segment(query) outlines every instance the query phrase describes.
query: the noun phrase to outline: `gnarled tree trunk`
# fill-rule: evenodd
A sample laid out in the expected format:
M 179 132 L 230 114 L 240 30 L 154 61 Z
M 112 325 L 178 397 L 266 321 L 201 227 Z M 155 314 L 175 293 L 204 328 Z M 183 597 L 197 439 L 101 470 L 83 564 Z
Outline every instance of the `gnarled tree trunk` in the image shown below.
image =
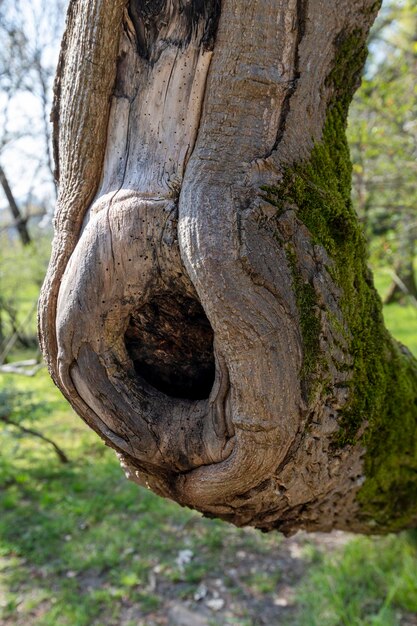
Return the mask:
M 52 377 L 78 413 L 117 452 L 128 477 L 166 497 L 236 524 L 284 531 L 346 529 L 361 532 L 384 532 L 410 526 L 417 521 L 417 366 L 409 353 L 390 338 L 383 325 L 380 303 L 367 268 L 364 241 L 350 202 L 350 161 L 344 133 L 347 110 L 365 59 L 365 38 L 379 6 L 374 0 L 162 0 L 71 0 L 58 71 L 53 117 L 59 192 L 53 253 L 40 304 L 40 338 Z

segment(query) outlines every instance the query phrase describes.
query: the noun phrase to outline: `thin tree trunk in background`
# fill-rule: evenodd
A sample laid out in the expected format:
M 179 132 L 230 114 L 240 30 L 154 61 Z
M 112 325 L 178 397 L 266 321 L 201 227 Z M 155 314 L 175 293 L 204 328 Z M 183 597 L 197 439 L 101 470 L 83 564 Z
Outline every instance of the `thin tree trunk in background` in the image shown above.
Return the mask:
M 402 301 L 408 296 L 417 301 L 417 287 L 414 266 L 414 262 L 416 250 L 417 226 L 415 223 L 415 216 L 407 213 L 404 217 L 398 242 L 399 250 L 394 270 L 396 275 L 392 282 L 384 301 L 385 304 L 389 304 Z
M 52 377 L 80 416 L 116 451 L 127 476 L 159 494 L 235 524 L 282 531 L 346 529 L 357 532 L 389 532 L 417 523 L 417 362 L 384 329 L 381 306 L 368 269 L 365 242 L 350 200 L 351 168 L 345 133 L 347 111 L 366 57 L 365 39 L 379 6 L 372 0 L 343 0 L 333 3 L 316 0 L 190 0 L 186 2 L 123 0 L 71 0 L 55 86 L 54 143 L 59 185 L 53 252 L 39 307 L 41 345 Z
M 31 239 L 27 227 L 27 220 L 23 217 L 19 208 L 16 202 L 5 173 L 2 167 L 0 165 L 0 183 L 5 193 L 10 211 L 14 220 L 14 225 L 18 233 L 22 243 L 25 246 L 31 243 Z

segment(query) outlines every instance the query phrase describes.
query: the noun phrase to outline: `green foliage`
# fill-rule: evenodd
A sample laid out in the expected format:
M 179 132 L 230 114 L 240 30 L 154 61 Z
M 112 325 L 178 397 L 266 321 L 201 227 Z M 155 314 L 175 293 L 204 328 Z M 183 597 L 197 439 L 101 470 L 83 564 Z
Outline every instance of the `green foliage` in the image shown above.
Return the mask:
M 31 244 L 23 248 L 18 239 L 10 240 L 3 234 L 0 240 L 0 273 L 1 291 L 2 297 L 9 300 L 15 298 L 20 295 L 24 300 L 32 297 L 37 298 L 45 273 L 50 253 L 51 246 L 49 233 L 46 235 L 40 236 Z
M 407 306 L 399 304 L 394 304 L 384 310 L 384 319 L 387 327 L 394 336 L 411 350 L 413 354 L 417 357 L 417 338 L 413 331 L 417 324 L 417 308 L 411 305 Z
M 125 481 L 112 453 L 75 418 L 44 372 L 33 379 L 18 379 L 16 389 L 2 395 L 2 403 L 22 423 L 30 422 L 61 445 L 73 462 L 60 466 L 52 449 L 31 437 L 17 437 L 11 429 L 3 428 L 0 461 L 0 620 L 8 624 L 29 623 L 35 626 L 101 626 L 121 623 L 148 626 L 165 599 L 191 601 L 200 583 L 221 576 L 234 599 L 259 600 L 259 616 L 272 601 L 278 584 L 290 582 L 287 562 L 278 551 L 283 540 L 276 535 L 264 536 L 250 531 L 234 529 L 214 520 L 201 520 L 198 516 Z M 287 171 L 282 185 L 264 191 L 280 212 L 287 203 L 298 204 L 300 217 L 335 261 L 335 279 L 344 287 L 343 312 L 353 335 L 352 346 L 355 358 L 352 400 L 344 413 L 338 445 L 354 442 L 358 428 L 366 419 L 371 422 L 365 441 L 368 447 L 367 480 L 361 494 L 364 510 L 383 523 L 391 516 L 400 523 L 411 517 L 417 501 L 416 482 L 417 455 L 415 393 L 407 382 L 407 366 L 402 351 L 393 344 L 385 354 L 380 347 L 387 344 L 380 303 L 371 286 L 366 264 L 366 245 L 350 202 L 350 168 L 343 122 L 347 104 L 341 91 L 329 114 L 322 143 L 315 147 L 311 161 Z M 301 561 L 305 575 L 294 625 L 301 626 L 398 626 L 408 615 L 417 615 L 417 545 L 414 535 L 378 539 L 356 538 L 343 550 L 324 556 L 308 540 Z M 369 117 L 363 117 L 351 138 L 361 135 L 361 151 L 354 163 L 355 189 L 360 178 L 394 177 L 400 168 L 406 192 L 414 195 L 410 175 L 392 161 L 395 154 L 406 162 L 408 149 L 392 121 L 384 128 L 374 123 L 377 109 L 387 113 L 409 114 L 410 122 L 416 117 L 409 106 L 400 111 L 397 105 L 409 89 L 398 77 L 391 85 L 386 74 L 379 104 L 373 108 L 371 101 L 380 77 L 376 72 L 366 75 L 362 116 L 371 106 Z M 0 244 L 1 296 L 14 305 L 21 320 L 37 297 L 47 254 L 28 250 L 24 253 Z M 317 361 L 319 328 L 313 287 L 301 279 L 291 248 L 286 252 L 292 270 L 304 344 L 303 378 L 312 379 Z M 368 187 L 365 206 L 367 232 L 381 231 L 386 243 L 389 228 L 383 204 L 398 202 L 404 186 L 380 188 L 375 184 Z M 393 334 L 417 352 L 416 313 L 413 308 L 394 305 L 383 314 Z M 340 42 L 340 63 L 329 81 L 356 83 L 363 52 L 355 35 Z M 259 625 L 255 609 L 249 617 L 243 610 L 216 624 Z M 179 549 L 191 549 L 195 557 L 181 569 L 176 561 Z M 240 552 L 246 569 L 240 578 L 235 574 Z M 389 285 L 381 271 L 376 275 L 381 290 Z M 156 591 L 149 582 L 157 570 L 158 584 Z M 13 378 L 0 375 L 0 384 L 9 385 Z M 126 609 L 134 611 L 128 623 Z M 26 395 L 28 382 L 34 395 Z
M 414 1 L 392 2 L 388 0 L 375 27 L 371 38 L 370 53 L 364 78 L 350 110 L 348 136 L 351 147 L 353 164 L 353 198 L 368 237 L 378 235 L 383 244 L 379 246 L 380 261 L 395 266 L 399 265 L 405 253 L 412 258 L 415 253 L 415 242 L 417 238 L 417 186 L 415 180 L 415 155 L 417 135 L 417 49 L 415 35 L 417 27 L 417 7 Z M 401 273 L 401 266 L 396 269 Z
M 17 394 L 11 385 L 7 390 L 0 391 L 0 424 L 4 425 L 5 431 L 10 433 L 18 438 L 27 437 L 36 437 L 46 444 L 52 446 L 60 461 L 63 463 L 69 462 L 68 458 L 65 453 L 53 440 L 34 428 L 30 423 L 36 420 L 39 414 L 43 415 L 52 408 L 40 400 L 34 401 L 30 392 L 22 394 Z

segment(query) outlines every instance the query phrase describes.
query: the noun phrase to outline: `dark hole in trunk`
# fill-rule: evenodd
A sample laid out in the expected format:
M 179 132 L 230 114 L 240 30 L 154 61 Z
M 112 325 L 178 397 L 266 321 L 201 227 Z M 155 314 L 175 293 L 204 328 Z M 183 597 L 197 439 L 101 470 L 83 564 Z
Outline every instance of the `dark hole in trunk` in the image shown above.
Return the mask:
M 214 382 L 215 366 L 213 347 L 213 330 L 199 302 L 187 296 L 165 294 L 156 297 L 132 315 L 125 336 L 125 342 L 128 353 L 133 362 L 138 375 L 160 391 L 170 396 L 195 400 L 208 398 Z

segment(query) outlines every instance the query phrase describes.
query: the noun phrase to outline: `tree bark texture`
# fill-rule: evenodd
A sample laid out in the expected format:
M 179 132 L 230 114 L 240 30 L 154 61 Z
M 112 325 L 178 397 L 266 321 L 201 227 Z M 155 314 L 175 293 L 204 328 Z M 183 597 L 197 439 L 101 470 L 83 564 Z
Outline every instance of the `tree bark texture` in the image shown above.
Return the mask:
M 368 271 L 363 238 L 350 202 L 350 163 L 344 132 L 348 105 L 358 82 L 365 56 L 365 39 L 379 6 L 372 0 L 115 0 L 71 0 L 57 76 L 53 117 L 59 192 L 52 257 L 39 308 L 41 345 L 53 378 L 77 412 L 115 450 L 128 477 L 163 496 L 236 524 L 284 531 L 346 529 L 359 532 L 385 532 L 413 525 L 417 518 L 417 363 L 384 330 L 380 303 Z

